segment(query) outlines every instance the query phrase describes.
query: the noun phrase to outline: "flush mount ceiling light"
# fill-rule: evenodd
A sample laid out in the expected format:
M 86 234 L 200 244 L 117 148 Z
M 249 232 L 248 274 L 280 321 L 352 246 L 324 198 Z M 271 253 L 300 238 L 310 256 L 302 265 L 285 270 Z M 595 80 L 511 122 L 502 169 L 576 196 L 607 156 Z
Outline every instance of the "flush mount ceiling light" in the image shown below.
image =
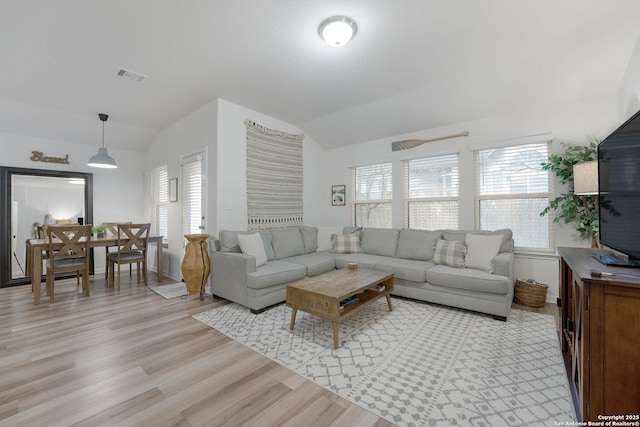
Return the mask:
M 98 114 L 99 118 L 102 122 L 102 145 L 99 149 L 97 154 L 91 157 L 88 162 L 87 165 L 91 167 L 106 168 L 116 168 L 118 167 L 114 159 L 108 155 L 107 149 L 104 146 L 104 127 L 105 123 L 108 118 L 108 114 Z
M 345 16 L 334 16 L 326 19 L 321 22 L 318 29 L 319 35 L 330 45 L 334 47 L 339 47 L 348 43 L 355 35 L 357 31 L 357 26 L 354 20 Z

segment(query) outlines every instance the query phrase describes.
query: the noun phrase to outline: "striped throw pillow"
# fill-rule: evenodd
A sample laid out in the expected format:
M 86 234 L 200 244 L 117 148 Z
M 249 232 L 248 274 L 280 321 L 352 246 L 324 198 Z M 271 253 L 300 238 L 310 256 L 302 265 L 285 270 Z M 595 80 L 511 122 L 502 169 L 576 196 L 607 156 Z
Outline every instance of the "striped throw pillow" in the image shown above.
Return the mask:
M 351 234 L 332 234 L 332 253 L 361 253 L 362 251 L 360 247 L 359 238 L 359 233 L 355 233 Z
M 461 268 L 465 267 L 465 261 L 466 247 L 463 241 L 449 241 L 440 239 L 436 243 L 435 251 L 433 259 L 433 263 L 447 265 L 452 267 Z

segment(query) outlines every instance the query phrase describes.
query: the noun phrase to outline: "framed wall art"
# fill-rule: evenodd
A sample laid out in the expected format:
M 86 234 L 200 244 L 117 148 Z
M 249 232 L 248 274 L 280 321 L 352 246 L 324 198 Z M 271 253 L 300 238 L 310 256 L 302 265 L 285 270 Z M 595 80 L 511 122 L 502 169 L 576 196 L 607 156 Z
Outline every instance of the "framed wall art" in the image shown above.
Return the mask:
M 177 202 L 178 200 L 178 187 L 177 183 L 178 179 L 177 178 L 173 178 L 169 180 L 169 201 L 172 202 Z
M 331 188 L 331 200 L 332 206 L 345 206 L 346 192 L 346 185 L 333 185 Z

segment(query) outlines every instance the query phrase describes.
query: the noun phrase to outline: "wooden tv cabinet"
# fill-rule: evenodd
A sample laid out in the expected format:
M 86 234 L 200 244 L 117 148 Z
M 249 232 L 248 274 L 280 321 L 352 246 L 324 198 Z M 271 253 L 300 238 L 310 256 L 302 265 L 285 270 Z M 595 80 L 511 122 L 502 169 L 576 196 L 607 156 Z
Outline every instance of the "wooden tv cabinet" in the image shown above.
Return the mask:
M 640 277 L 640 269 L 604 266 L 590 256 L 601 251 L 597 249 L 577 248 L 557 248 L 561 258 L 560 264 L 561 345 L 572 395 L 578 418 L 583 421 L 603 421 L 602 416 L 621 416 L 620 421 L 639 422 L 640 406 Z M 590 269 L 614 274 L 614 276 L 592 277 Z

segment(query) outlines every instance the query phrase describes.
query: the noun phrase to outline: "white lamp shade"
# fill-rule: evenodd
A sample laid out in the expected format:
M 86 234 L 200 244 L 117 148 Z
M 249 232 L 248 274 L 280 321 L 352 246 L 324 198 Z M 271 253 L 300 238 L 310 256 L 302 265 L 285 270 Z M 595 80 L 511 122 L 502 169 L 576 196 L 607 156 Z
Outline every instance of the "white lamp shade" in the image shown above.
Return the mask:
M 343 16 L 336 16 L 326 19 L 319 25 L 319 35 L 330 45 L 334 47 L 339 47 L 348 43 L 355 34 L 357 30 L 356 23 L 350 18 Z
M 574 193 L 577 195 L 598 195 L 598 161 L 591 161 L 573 165 Z
M 116 168 L 118 167 L 114 159 L 108 155 L 107 149 L 104 147 L 100 147 L 97 154 L 91 157 L 88 162 L 87 165 L 91 167 L 106 168 Z

